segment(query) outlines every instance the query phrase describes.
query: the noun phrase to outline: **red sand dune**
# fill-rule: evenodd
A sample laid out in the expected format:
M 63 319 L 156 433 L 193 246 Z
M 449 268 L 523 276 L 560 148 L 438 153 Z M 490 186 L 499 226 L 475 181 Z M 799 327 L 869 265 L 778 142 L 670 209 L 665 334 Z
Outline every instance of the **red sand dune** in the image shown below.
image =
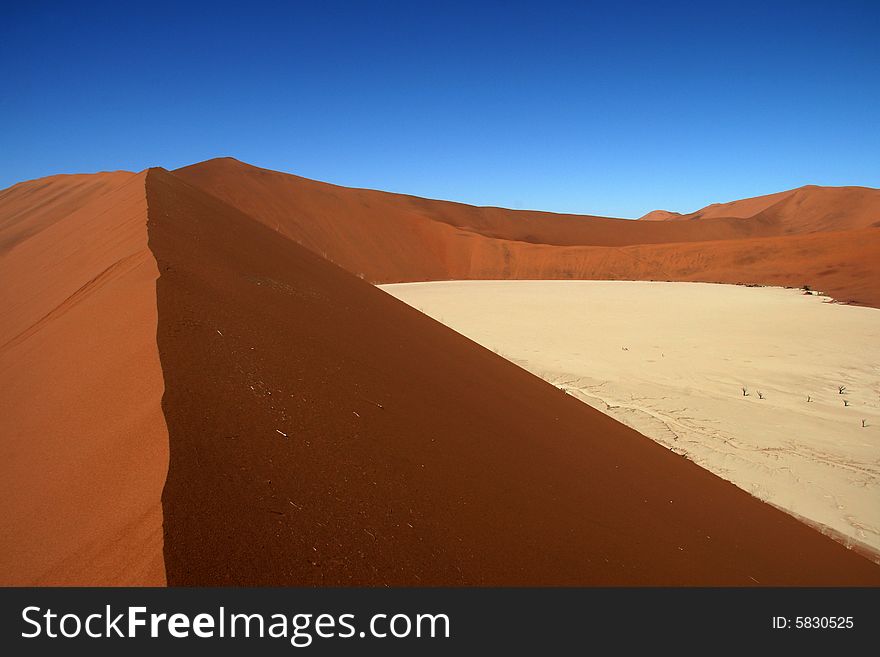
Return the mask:
M 155 260 L 147 246 L 145 175 L 120 172 L 87 176 L 58 176 L 17 185 L 0 193 L 0 354 L 2 453 L 0 460 L 0 494 L 4 501 L 0 545 L 0 585 L 114 585 L 163 583 L 161 493 L 167 470 L 167 436 L 160 406 L 163 382 L 156 346 Z
M 438 585 L 443 584 L 826 584 L 880 583 L 879 567 L 378 290 L 165 171 L 150 170 L 147 183 L 151 247 L 158 261 L 159 346 L 166 385 L 164 403 L 172 457 L 164 495 L 166 567 L 170 584 Z
M 639 220 L 644 221 L 672 221 L 680 219 L 683 215 L 679 213 L 665 210 L 653 210 L 640 217 Z
M 313 249 L 334 249 L 345 257 L 351 257 L 345 245 L 350 241 L 368 248 L 380 245 L 402 232 L 406 240 L 440 239 L 448 240 L 461 234 L 466 238 L 475 235 L 510 241 L 561 246 L 618 246 L 727 239 L 784 234 L 784 228 L 771 222 L 746 222 L 724 217 L 698 222 L 671 222 L 667 224 L 591 216 L 569 215 L 479 207 L 370 190 L 346 188 L 251 166 L 230 158 L 220 158 L 178 169 L 175 174 Z
M 721 217 L 742 218 L 748 218 L 753 216 L 790 196 L 799 190 L 788 190 L 781 192 L 722 203 L 714 203 L 694 212 L 683 214 L 676 213 L 675 220 L 686 220 L 700 218 L 708 219 Z
M 826 267 L 823 281 L 868 298 L 877 279 L 877 228 L 785 235 L 784 207 L 756 222 L 733 217 L 679 222 L 637 222 L 487 209 L 332 186 L 219 159 L 178 172 L 52 177 L 0 191 L 0 355 L 3 464 L 0 576 L 5 584 L 591 584 L 880 584 L 880 567 L 413 310 L 351 274 L 377 280 L 483 277 L 673 277 L 705 281 L 726 276 L 789 277 Z M 828 223 L 817 209 L 801 224 L 820 228 Z M 662 244 L 663 231 L 678 224 L 675 235 L 694 238 Z
M 725 203 L 716 203 L 689 214 L 672 213 L 662 210 L 651 211 L 639 219 L 646 221 L 684 221 L 726 218 L 750 219 L 754 221 L 777 226 L 777 234 L 782 235 L 828 231 L 841 231 L 880 226 L 880 190 L 862 187 L 821 187 L 809 185 L 797 189 Z
M 706 209 L 708 217 L 695 213 L 693 220 L 639 221 L 482 208 L 361 189 L 350 189 L 249 166 L 228 157 L 181 168 L 174 174 L 199 187 L 348 270 L 374 283 L 473 278 L 590 278 L 679 280 L 780 285 L 810 285 L 843 301 L 880 306 L 880 190 L 853 187 L 835 188 L 810 187 Z M 719 207 L 734 216 L 714 216 Z M 737 216 L 756 211 L 748 219 Z

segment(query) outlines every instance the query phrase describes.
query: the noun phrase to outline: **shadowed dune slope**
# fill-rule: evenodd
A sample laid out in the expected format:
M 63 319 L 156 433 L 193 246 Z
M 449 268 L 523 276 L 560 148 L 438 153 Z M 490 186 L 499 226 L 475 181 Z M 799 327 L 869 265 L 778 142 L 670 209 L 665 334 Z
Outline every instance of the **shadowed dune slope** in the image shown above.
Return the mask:
M 4 504 L 0 524 L 0 585 L 159 585 L 165 582 L 162 548 L 161 494 L 167 470 L 167 436 L 160 405 L 163 387 L 156 342 L 155 262 L 147 246 L 147 214 L 144 174 L 118 173 L 52 177 L 18 185 L 0 193 L 0 386 L 0 491 Z
M 166 570 L 169 584 L 375 585 L 536 584 L 880 584 L 879 567 L 432 320 L 162 169 L 148 172 L 149 244 L 158 262 L 158 344 L 165 381 L 163 406 L 169 430 L 170 466 L 163 497 Z
M 810 285 L 844 301 L 880 306 L 880 190 L 861 188 L 807 188 L 707 208 L 700 212 L 665 221 L 639 221 L 482 208 L 368 190 L 344 188 L 250 166 L 229 158 L 221 158 L 183 168 L 174 173 L 349 271 L 376 283 L 455 279 L 568 278 L 674 280 L 781 285 Z

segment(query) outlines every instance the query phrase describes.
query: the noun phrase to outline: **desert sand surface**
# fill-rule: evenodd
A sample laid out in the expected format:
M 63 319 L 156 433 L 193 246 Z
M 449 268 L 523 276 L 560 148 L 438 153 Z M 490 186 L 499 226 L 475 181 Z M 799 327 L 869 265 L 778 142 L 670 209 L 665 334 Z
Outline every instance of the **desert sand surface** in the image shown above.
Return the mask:
M 230 158 L 218 158 L 179 169 L 175 175 L 213 195 L 350 272 L 373 283 L 474 279 L 599 279 L 692 281 L 792 286 L 809 285 L 845 302 L 880 307 L 880 190 L 860 187 L 805 187 L 756 198 L 710 206 L 675 220 L 643 221 L 479 207 L 370 190 L 342 187 L 252 166 Z
M 640 223 L 479 208 L 332 186 L 222 160 L 182 171 L 53 176 L 0 191 L 0 424 L 3 460 L 0 576 L 5 584 L 336 585 L 638 585 L 880 585 L 880 566 L 378 289 L 367 281 L 375 275 L 412 279 L 462 272 L 520 277 L 530 272 L 583 274 L 595 266 L 617 277 L 621 239 L 660 239 L 665 224 L 687 224 L 681 235 L 753 234 L 755 227 L 724 220 L 704 234 L 699 222 L 640 222 L 650 227 L 612 238 L 612 227 Z M 848 231 L 771 237 L 810 262 Z M 686 249 L 663 260 L 697 273 L 707 241 L 684 244 L 632 244 L 626 249 Z M 845 243 L 853 267 L 870 271 L 871 227 L 857 245 Z M 817 240 L 813 252 L 793 239 Z M 605 246 L 570 246 L 592 240 Z
M 880 584 L 880 567 L 747 493 L 370 285 L 167 171 L 154 169 L 148 173 L 149 243 L 158 263 L 158 343 L 165 383 L 163 406 L 169 432 L 170 464 L 163 497 L 165 566 L 169 585 L 288 585 L 695 584 Z
M 877 557 L 880 544 L 880 310 L 828 303 L 828 297 L 805 295 L 799 290 L 690 283 L 567 281 L 468 281 L 385 285 L 384 290 L 604 412 L 758 497 Z
M 0 381 L 0 496 L 4 500 L 0 517 L 0 585 L 164 585 L 161 495 L 167 468 L 167 435 L 160 405 L 164 385 L 156 344 L 157 308 L 155 300 L 156 263 L 147 245 L 145 174 L 119 173 L 52 177 L 18 185 L 0 193 Z

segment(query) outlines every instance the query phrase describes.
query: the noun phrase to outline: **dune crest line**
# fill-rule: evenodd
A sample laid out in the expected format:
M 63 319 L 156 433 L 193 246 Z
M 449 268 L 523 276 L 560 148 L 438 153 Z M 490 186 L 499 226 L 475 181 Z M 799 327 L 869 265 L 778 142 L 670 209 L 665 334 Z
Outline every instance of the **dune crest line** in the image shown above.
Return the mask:
M 165 381 L 163 407 L 169 431 L 170 465 L 163 496 L 165 568 L 170 585 L 386 585 L 643 584 L 698 585 L 870 584 L 880 582 L 878 566 L 409 307 L 164 169 L 148 172 L 149 242 L 158 263 L 158 345 Z
M 495 584 L 860 585 L 880 583 L 880 567 L 382 292 L 370 282 L 457 277 L 725 277 L 810 283 L 839 298 L 876 304 L 880 235 L 873 213 L 877 191 L 861 188 L 803 188 L 769 198 L 708 207 L 705 216 L 637 221 L 484 208 L 330 185 L 217 159 L 173 172 L 156 170 L 45 177 L 0 191 L 0 340 L 2 448 L 0 488 L 8 509 L 0 523 L 0 573 L 7 584 L 172 585 L 491 585 Z
M 804 187 L 766 196 L 713 205 L 675 220 L 649 221 L 480 207 L 371 190 L 343 187 L 257 167 L 229 158 L 217 158 L 175 170 L 175 175 L 208 192 L 331 261 L 373 283 L 455 280 L 524 279 L 564 279 L 686 281 L 799 287 L 805 285 L 828 294 L 838 301 L 880 307 L 880 190 L 861 187 Z

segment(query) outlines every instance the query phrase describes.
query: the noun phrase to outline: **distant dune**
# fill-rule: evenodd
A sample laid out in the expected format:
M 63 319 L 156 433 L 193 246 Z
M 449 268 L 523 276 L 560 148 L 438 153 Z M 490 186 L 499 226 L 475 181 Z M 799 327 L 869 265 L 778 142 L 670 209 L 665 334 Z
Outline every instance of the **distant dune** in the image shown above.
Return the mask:
M 684 216 L 679 213 L 663 210 L 655 210 L 647 213 L 638 219 L 642 221 L 671 221 L 680 219 Z
M 856 187 L 827 188 L 807 187 L 778 194 L 714 206 L 673 221 L 640 221 L 483 208 L 368 190 L 344 188 L 255 167 L 223 157 L 180 169 L 175 174 L 357 275 L 375 283 L 457 279 L 602 279 L 671 280 L 803 286 L 824 290 L 840 301 L 880 307 L 880 190 Z
M 723 218 L 750 219 L 752 223 L 761 223 L 776 226 L 776 235 L 786 235 L 819 232 L 831 232 L 880 227 L 880 190 L 861 187 L 820 187 L 811 185 L 787 191 L 725 203 L 716 203 L 689 214 L 672 213 L 664 210 L 656 210 L 643 216 L 640 220 L 653 221 L 666 221 L 715 220 Z
M 366 281 L 460 277 L 612 277 L 663 272 L 681 276 L 806 277 L 819 267 L 836 267 L 825 278 L 858 295 L 876 288 L 877 228 L 780 236 L 780 223 L 726 218 L 679 222 L 645 222 L 506 211 L 337 187 L 219 159 L 182 170 L 51 177 L 0 191 L 0 317 L 0 425 L 4 441 L 1 579 L 6 584 L 339 585 L 575 584 L 766 585 L 880 584 L 880 567 L 385 294 Z
M 748 218 L 752 217 L 794 194 L 800 190 L 790 190 L 786 191 L 723 203 L 714 203 L 692 213 L 679 215 L 683 219 L 730 217 L 735 218 Z

